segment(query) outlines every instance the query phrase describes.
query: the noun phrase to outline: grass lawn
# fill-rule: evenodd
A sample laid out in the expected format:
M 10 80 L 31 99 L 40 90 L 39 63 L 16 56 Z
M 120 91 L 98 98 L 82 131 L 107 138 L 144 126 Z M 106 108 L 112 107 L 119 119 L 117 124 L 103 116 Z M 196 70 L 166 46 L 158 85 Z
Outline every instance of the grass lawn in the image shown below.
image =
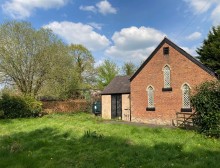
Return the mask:
M 204 167 L 215 168 L 220 168 L 220 140 L 206 138 L 192 131 L 187 131 L 178 129 L 160 128 L 150 128 L 143 126 L 126 125 L 118 124 L 113 124 L 104 122 L 100 119 L 89 114 L 80 113 L 76 114 L 58 114 L 48 115 L 41 118 L 25 119 L 0 120 L 0 168 L 13 167 L 14 168 L 33 167 L 60 167 L 64 168 L 73 167 L 81 167 L 90 168 L 95 167 L 99 168 L 104 167 L 114 167 L 118 168 L 129 167 L 133 168 L 144 167 L 196 167 L 200 168 Z

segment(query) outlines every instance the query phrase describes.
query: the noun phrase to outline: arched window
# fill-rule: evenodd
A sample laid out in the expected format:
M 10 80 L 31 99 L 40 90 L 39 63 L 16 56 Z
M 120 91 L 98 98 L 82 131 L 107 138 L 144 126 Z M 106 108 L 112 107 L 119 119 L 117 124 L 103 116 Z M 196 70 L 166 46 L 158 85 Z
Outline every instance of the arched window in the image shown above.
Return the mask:
M 183 84 L 182 87 L 182 108 L 185 109 L 190 109 L 190 88 L 188 84 Z
M 148 108 L 154 108 L 154 90 L 152 86 L 148 86 L 147 90 L 148 98 Z
M 171 88 L 170 74 L 170 68 L 167 64 L 163 69 L 164 77 L 164 88 Z

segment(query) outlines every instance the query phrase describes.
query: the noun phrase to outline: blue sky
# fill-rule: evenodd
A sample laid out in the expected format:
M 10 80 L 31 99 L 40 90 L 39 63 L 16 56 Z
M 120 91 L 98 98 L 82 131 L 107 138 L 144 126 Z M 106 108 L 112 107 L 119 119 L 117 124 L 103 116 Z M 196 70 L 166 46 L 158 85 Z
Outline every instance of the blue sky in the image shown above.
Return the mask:
M 66 44 L 82 44 L 90 50 L 95 58 L 96 64 L 100 64 L 105 59 L 110 59 L 119 64 L 126 62 L 131 61 L 137 64 L 146 59 L 153 50 L 166 35 L 172 41 L 194 56 L 196 55 L 195 49 L 200 46 L 202 42 L 207 35 L 212 26 L 220 24 L 220 0 L 131 0 L 0 0 L 1 4 L 0 21 L 2 23 L 12 19 L 29 21 L 37 29 L 42 27 L 51 28 Z

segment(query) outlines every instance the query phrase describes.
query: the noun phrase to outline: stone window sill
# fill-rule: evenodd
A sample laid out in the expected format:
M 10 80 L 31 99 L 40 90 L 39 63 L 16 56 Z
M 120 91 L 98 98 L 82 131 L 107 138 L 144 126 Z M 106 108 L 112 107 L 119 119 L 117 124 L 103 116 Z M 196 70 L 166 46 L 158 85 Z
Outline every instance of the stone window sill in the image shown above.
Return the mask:
M 172 91 L 172 87 L 168 88 L 162 88 L 163 93 L 164 92 L 168 91 Z
M 192 108 L 181 108 L 181 112 L 192 112 Z
M 155 107 L 148 107 L 147 106 L 146 111 L 155 111 Z

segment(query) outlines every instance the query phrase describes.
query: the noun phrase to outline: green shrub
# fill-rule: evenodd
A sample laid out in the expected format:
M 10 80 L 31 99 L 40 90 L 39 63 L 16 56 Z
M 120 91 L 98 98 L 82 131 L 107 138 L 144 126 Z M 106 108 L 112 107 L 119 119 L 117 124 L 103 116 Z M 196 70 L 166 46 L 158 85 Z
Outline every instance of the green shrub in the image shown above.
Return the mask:
M 42 103 L 36 100 L 32 97 L 22 96 L 13 96 L 8 94 L 4 94 L 3 93 L 2 98 L 0 101 L 0 110 L 3 111 L 3 117 L 6 118 L 17 118 L 30 117 L 34 117 L 38 116 L 42 109 Z
M 196 93 L 192 96 L 191 101 L 194 108 L 196 112 L 196 117 L 194 122 L 197 127 L 199 132 L 203 133 L 208 136 L 216 137 L 220 137 L 220 81 L 209 81 L 211 82 L 206 82 L 202 84 L 196 88 Z

